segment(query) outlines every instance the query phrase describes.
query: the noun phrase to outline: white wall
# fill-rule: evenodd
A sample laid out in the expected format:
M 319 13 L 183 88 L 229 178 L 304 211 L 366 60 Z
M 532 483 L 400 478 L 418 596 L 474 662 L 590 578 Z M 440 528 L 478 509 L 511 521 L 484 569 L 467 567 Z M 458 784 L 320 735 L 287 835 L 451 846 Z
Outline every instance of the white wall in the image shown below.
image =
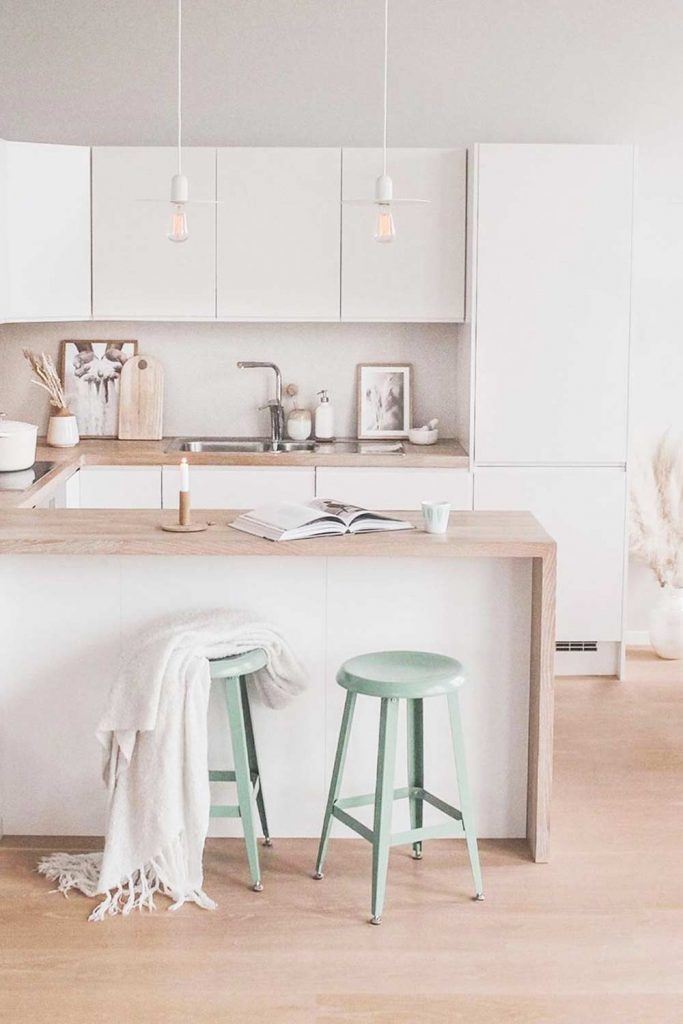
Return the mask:
M 392 0 L 389 141 L 396 145 L 448 146 L 478 141 L 636 142 L 640 146 L 633 346 L 632 427 L 635 440 L 646 440 L 670 425 L 683 428 L 683 332 L 680 314 L 683 267 L 683 10 L 676 0 Z M 190 0 L 185 11 L 185 127 L 187 144 L 290 145 L 368 145 L 378 143 L 381 111 L 382 0 Z M 120 0 L 105 5 L 97 0 L 4 0 L 0 8 L 0 136 L 55 142 L 169 144 L 173 142 L 174 0 Z M 270 354 L 286 363 L 294 351 L 284 332 Z M 630 627 L 642 629 L 645 604 L 640 591 L 631 606 L 642 609 Z

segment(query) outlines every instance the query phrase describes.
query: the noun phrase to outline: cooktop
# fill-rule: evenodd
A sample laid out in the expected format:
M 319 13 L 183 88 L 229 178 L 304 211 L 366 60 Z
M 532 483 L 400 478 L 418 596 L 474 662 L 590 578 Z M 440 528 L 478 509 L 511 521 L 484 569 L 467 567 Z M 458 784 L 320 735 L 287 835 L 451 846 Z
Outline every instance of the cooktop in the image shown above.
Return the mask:
M 44 461 L 38 461 L 33 464 L 33 466 L 27 469 L 10 472 L 0 472 L 0 491 L 22 491 L 27 489 L 32 486 L 35 482 L 45 476 L 55 465 L 55 463 Z

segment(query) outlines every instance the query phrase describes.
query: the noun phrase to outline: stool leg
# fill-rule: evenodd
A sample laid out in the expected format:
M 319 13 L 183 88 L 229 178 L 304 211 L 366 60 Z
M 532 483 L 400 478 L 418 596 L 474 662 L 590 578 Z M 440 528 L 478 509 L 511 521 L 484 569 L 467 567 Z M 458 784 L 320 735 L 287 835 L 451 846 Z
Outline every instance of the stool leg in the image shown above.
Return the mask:
M 261 776 L 259 768 L 254 736 L 252 719 L 247 689 L 246 678 L 240 677 L 240 683 L 241 699 L 245 728 L 249 768 L 252 776 L 257 775 L 259 784 L 256 799 L 257 808 L 264 837 L 264 843 L 267 847 L 272 845 L 268 827 Z
M 255 829 L 253 791 L 251 782 L 244 717 L 240 695 L 239 681 L 225 679 L 225 691 L 233 752 L 238 801 L 242 820 L 248 861 L 254 890 L 261 892 L 262 888 Z
M 374 810 L 372 878 L 372 914 L 371 923 L 380 925 L 385 896 L 391 833 L 391 823 L 394 795 L 394 783 L 395 761 L 398 714 L 398 698 L 383 698 L 381 704 L 377 769 Z
M 423 699 L 407 699 L 407 748 L 408 770 L 408 787 L 424 788 L 424 752 L 423 729 Z M 423 799 L 411 796 L 409 801 L 411 828 L 421 828 L 423 823 Z M 413 858 L 422 859 L 422 842 L 415 842 L 413 846 Z
M 323 876 L 323 868 L 331 830 L 333 803 L 338 799 L 346 757 L 356 699 L 356 693 L 347 691 L 333 770 L 325 812 L 314 877 L 320 880 Z
M 458 695 L 457 692 L 448 695 L 448 701 L 451 731 L 460 800 L 460 807 L 473 877 L 475 886 L 475 900 L 484 900 L 482 878 L 477 843 L 475 817 L 468 778 Z

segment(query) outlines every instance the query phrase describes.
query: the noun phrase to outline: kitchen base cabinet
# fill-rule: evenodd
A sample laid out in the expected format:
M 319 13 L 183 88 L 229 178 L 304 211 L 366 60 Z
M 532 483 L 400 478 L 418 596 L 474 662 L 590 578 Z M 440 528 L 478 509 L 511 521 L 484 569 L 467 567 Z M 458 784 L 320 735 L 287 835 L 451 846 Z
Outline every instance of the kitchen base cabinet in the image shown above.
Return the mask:
M 276 502 L 308 502 L 315 497 L 315 468 L 286 467 L 282 468 L 192 466 L 191 471 L 191 493 L 193 507 L 197 509 L 251 509 L 260 505 Z M 164 508 L 178 508 L 179 470 L 174 466 L 163 467 L 163 480 L 162 491 Z
M 626 475 L 623 468 L 510 468 L 481 468 L 475 472 L 474 494 L 474 510 L 530 510 L 556 542 L 558 548 L 557 641 L 591 641 L 620 642 L 622 637 L 622 620 L 626 499 Z
M 81 469 L 78 475 L 79 502 L 81 508 L 109 508 L 148 509 L 161 508 L 161 467 L 118 466 L 114 467 L 88 466 Z
M 454 509 L 468 510 L 472 508 L 472 475 L 464 469 L 377 468 L 335 468 L 321 467 L 316 470 L 316 496 L 341 500 L 375 510 L 419 510 L 422 501 L 448 501 Z

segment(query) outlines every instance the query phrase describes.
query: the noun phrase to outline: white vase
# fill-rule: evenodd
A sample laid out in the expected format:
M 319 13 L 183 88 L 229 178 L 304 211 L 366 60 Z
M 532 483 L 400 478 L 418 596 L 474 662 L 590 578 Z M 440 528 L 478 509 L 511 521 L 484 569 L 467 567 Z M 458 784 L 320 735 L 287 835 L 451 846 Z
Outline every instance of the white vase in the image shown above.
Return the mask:
M 659 657 L 665 659 L 683 659 L 683 587 L 674 587 L 666 584 L 661 590 L 659 597 L 650 614 L 649 629 L 651 645 Z
M 47 445 L 54 447 L 71 447 L 77 445 L 80 441 L 76 417 L 67 410 L 58 410 L 60 411 L 50 416 L 49 421 L 47 435 Z

